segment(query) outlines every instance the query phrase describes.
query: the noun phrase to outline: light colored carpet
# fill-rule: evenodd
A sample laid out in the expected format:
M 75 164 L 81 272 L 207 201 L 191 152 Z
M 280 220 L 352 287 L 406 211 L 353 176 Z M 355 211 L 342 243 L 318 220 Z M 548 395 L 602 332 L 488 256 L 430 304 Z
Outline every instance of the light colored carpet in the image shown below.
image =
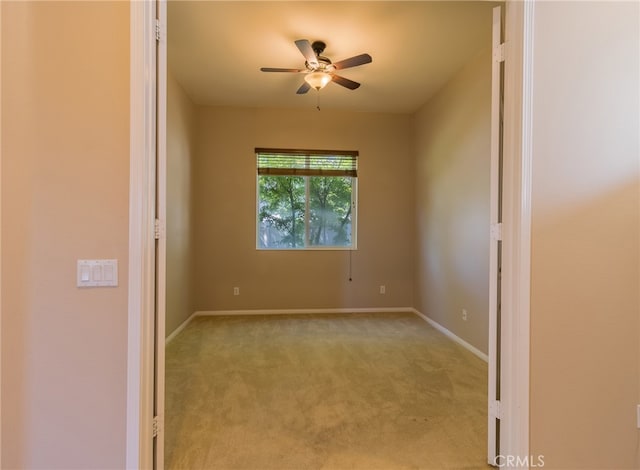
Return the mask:
M 417 316 L 409 313 L 372 314 L 197 317 L 168 345 L 166 353 L 166 469 L 416 469 L 486 468 L 486 449 L 487 367 L 485 363 L 438 332 Z

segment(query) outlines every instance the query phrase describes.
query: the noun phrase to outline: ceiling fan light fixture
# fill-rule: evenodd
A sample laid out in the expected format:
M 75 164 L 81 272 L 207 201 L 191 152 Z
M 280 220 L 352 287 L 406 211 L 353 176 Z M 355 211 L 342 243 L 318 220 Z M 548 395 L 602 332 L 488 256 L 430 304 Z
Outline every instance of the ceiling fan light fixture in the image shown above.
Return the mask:
M 332 79 L 331 75 L 325 72 L 320 71 L 316 71 L 308 74 L 304 76 L 305 81 L 313 88 L 319 91 L 321 89 L 325 87 Z

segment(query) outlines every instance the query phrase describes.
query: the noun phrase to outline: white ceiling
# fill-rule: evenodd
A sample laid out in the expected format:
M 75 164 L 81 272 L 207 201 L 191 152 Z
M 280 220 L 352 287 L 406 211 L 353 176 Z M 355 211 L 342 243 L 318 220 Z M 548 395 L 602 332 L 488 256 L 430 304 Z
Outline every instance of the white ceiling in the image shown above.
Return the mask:
M 332 83 L 320 91 L 320 104 L 323 109 L 345 109 L 357 111 L 410 113 L 416 111 L 458 70 L 480 50 L 490 46 L 491 10 L 495 3 L 486 1 L 358 1 L 354 2 L 334 1 L 194 1 L 170 0 L 168 6 L 168 67 L 195 103 L 203 105 L 228 106 L 315 108 L 318 95 L 313 89 L 305 95 L 296 95 L 296 90 L 303 82 L 303 74 L 260 72 L 261 67 L 304 68 L 304 58 L 294 44 L 296 39 L 321 40 L 328 44 L 324 54 L 334 62 L 363 53 L 370 53 L 373 63 L 340 71 L 341 76 L 363 83 L 359 89 L 352 91 Z

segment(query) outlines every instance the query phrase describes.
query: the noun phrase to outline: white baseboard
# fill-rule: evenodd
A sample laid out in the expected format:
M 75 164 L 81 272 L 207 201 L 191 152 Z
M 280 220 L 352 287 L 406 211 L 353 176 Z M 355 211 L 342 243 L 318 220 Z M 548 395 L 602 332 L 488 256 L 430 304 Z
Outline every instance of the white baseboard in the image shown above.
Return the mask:
M 412 309 L 413 313 L 414 313 L 423 319 L 432 326 L 450 339 L 459 344 L 466 349 L 484 361 L 488 363 L 488 355 L 484 353 L 449 330 L 435 321 L 415 309 Z
M 165 346 L 169 344 L 193 319 L 198 313 L 199 312 L 194 312 L 183 322 L 168 336 L 166 337 L 165 342 Z
M 455 342 L 459 344 L 472 353 L 484 361 L 488 363 L 488 356 L 484 353 L 456 335 L 449 330 L 412 307 L 378 307 L 374 308 L 331 308 L 309 309 L 267 309 L 245 310 L 228 310 L 196 311 L 168 336 L 165 341 L 166 346 L 197 316 L 235 316 L 258 315 L 278 315 L 323 314 L 374 313 L 385 313 L 392 312 L 413 313 L 420 317 L 436 329 Z
M 198 316 L 221 316 L 244 315 L 273 315 L 306 314 L 334 314 L 357 313 L 385 313 L 392 312 L 413 313 L 414 309 L 410 307 L 385 307 L 383 308 L 330 308 L 308 309 L 282 309 L 228 310 L 198 311 L 193 315 Z
M 216 316 L 269 315 L 304 314 L 333 314 L 356 313 L 384 313 L 391 312 L 414 313 L 414 309 L 410 307 L 389 307 L 387 308 L 344 308 L 322 309 L 284 309 L 238 310 L 197 311 L 192 314 L 165 339 L 165 346 L 169 344 L 196 316 Z

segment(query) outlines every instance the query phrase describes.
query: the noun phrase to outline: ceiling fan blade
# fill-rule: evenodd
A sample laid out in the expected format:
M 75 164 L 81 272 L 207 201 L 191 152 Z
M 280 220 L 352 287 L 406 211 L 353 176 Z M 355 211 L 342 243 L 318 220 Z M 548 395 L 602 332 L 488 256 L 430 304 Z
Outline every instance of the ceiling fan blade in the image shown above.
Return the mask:
M 360 83 L 356 82 L 340 76 L 333 74 L 332 77 L 332 81 L 338 84 L 351 90 L 354 90 L 360 87 Z
M 305 72 L 308 70 L 296 69 L 282 68 L 262 67 L 260 70 L 263 72 L 285 72 L 296 73 Z
M 311 88 L 311 86 L 305 81 L 296 92 L 298 94 L 306 94 Z
M 309 41 L 305 39 L 295 40 L 295 43 L 298 48 L 307 61 L 307 63 L 313 67 L 317 67 L 319 64 L 315 53 Z
M 333 65 L 336 70 L 339 70 L 357 66 L 366 64 L 372 62 L 372 57 L 368 54 L 361 54 L 356 56 L 336 62 Z

